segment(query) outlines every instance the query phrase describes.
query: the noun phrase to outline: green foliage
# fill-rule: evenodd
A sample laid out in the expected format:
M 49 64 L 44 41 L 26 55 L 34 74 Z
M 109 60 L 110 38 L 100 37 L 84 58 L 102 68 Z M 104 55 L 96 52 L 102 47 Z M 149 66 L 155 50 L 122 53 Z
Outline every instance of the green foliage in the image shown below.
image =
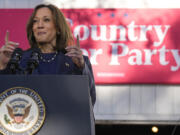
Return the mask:
M 10 120 L 6 114 L 4 115 L 4 119 L 6 123 L 7 124 L 11 124 L 10 121 Z

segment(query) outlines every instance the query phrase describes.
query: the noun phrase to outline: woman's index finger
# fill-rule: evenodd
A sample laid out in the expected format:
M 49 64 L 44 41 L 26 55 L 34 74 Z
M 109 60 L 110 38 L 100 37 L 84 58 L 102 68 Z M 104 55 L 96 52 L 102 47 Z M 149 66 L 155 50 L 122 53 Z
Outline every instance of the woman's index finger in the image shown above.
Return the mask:
M 9 31 L 6 31 L 5 40 L 5 42 L 8 42 L 9 40 Z
M 79 35 L 77 35 L 77 40 L 76 45 L 79 49 L 80 48 L 79 37 Z

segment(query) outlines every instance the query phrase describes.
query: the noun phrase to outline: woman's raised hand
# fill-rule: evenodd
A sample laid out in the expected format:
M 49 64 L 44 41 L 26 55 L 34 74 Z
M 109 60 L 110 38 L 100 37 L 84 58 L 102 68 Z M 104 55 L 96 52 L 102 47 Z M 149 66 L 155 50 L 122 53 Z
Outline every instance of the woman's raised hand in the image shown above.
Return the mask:
M 85 64 L 84 60 L 81 49 L 80 50 L 79 36 L 77 36 L 77 43 L 74 45 L 66 47 L 67 53 L 64 55 L 71 57 L 73 62 L 81 69 L 84 68 L 84 62 Z
M 6 68 L 7 64 L 9 61 L 14 50 L 18 47 L 19 43 L 14 43 L 16 42 L 9 41 L 9 31 L 7 31 L 5 37 L 5 45 L 3 45 L 0 49 L 0 67 L 1 71 L 2 69 Z

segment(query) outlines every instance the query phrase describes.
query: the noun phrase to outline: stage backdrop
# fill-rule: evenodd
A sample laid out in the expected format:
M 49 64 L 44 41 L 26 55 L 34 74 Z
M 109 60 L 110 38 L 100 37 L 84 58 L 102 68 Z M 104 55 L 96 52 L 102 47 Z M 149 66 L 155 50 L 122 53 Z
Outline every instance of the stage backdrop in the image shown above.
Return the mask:
M 180 55 L 179 51 L 180 47 L 180 9 L 66 9 L 62 10 L 71 26 L 74 37 L 80 34 L 80 43 L 84 54 L 89 56 L 93 67 L 96 84 L 112 84 L 135 83 L 145 83 L 178 84 L 180 83 Z M 30 48 L 26 36 L 26 24 L 29 17 L 32 12 L 32 9 L 0 9 L 0 45 L 4 45 L 4 39 L 7 29 L 10 33 L 10 41 L 19 42 L 21 48 L 25 49 Z

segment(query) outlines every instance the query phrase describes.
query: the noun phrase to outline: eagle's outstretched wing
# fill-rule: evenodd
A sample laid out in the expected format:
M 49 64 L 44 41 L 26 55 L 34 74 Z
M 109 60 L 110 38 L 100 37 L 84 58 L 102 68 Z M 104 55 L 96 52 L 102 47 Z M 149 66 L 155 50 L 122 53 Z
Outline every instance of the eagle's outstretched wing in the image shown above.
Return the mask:
M 14 119 L 13 110 L 9 105 L 6 105 L 6 106 L 8 110 L 8 112 L 11 118 Z
M 25 108 L 25 113 L 23 117 L 24 119 L 29 115 L 30 109 L 32 105 L 29 105 L 29 106 Z

